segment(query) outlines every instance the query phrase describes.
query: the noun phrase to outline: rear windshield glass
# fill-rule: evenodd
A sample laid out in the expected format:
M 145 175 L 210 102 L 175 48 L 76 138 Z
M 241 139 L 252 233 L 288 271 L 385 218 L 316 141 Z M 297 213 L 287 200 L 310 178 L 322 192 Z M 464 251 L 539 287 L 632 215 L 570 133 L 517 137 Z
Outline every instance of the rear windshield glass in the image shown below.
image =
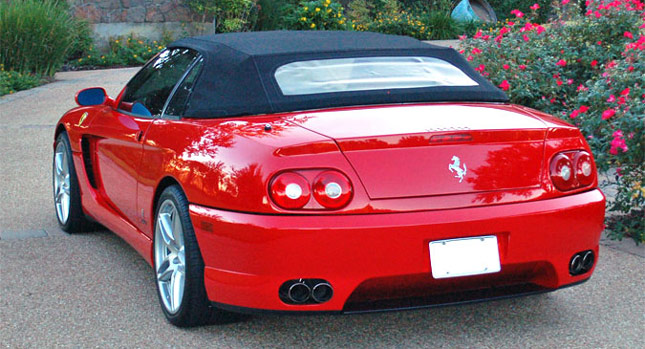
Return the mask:
M 446 61 L 437 58 L 427 57 L 397 56 L 399 57 L 368 57 L 314 60 L 289 63 L 278 68 L 275 73 L 275 78 L 283 95 L 304 95 L 325 93 L 391 89 L 419 88 L 441 86 L 477 86 L 478 84 L 459 69 Z

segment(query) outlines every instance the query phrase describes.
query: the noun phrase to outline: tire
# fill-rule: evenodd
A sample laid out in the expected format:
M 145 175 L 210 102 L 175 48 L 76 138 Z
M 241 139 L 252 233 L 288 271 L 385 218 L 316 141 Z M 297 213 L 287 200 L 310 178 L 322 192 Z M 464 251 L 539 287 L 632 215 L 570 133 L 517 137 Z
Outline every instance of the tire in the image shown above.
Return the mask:
M 86 228 L 92 225 L 86 218 L 83 211 L 81 201 L 78 180 L 73 163 L 70 141 L 66 132 L 61 132 L 56 139 L 52 164 L 52 181 L 54 200 L 54 207 L 58 223 L 62 230 L 69 233 L 83 232 Z
M 155 276 L 157 292 L 162 310 L 168 321 L 172 324 L 179 327 L 189 327 L 209 324 L 226 323 L 237 320 L 235 315 L 213 307 L 208 300 L 204 284 L 204 264 L 191 221 L 189 214 L 188 202 L 183 192 L 178 185 L 173 185 L 166 188 L 162 193 L 159 198 L 155 214 L 155 225 L 153 247 L 153 265 Z

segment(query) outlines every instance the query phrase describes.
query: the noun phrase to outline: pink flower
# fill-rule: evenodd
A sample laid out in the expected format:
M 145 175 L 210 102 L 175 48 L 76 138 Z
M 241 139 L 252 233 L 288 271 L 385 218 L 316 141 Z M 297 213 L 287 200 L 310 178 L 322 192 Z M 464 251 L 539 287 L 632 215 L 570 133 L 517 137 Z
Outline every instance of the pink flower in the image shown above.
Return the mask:
M 478 39 L 482 37 L 482 31 L 480 30 L 478 30 L 476 34 L 472 37 L 475 39 Z
M 597 19 L 598 18 L 602 17 L 602 14 L 598 11 L 594 11 L 594 15 Z
M 626 100 L 625 98 L 621 96 L 621 97 L 618 98 L 618 102 L 616 102 L 620 105 L 621 105 L 625 104 Z
M 630 92 L 630 88 L 628 87 L 626 88 L 622 91 L 619 93 L 623 96 L 625 96 L 629 95 Z
M 503 35 L 511 31 L 510 30 L 508 27 L 502 27 L 499 32 L 500 35 Z
M 628 151 L 628 148 L 625 141 L 623 133 L 621 130 L 618 130 L 614 132 L 612 136 L 614 137 L 612 141 L 611 142 L 611 147 L 609 152 L 614 155 L 618 155 L 618 149 L 621 149 L 623 153 Z M 617 171 L 618 175 L 622 175 L 619 170 L 618 168 Z
M 616 112 L 615 111 L 614 109 L 608 109 L 604 111 L 602 115 L 602 120 L 606 120 L 614 116 Z
M 517 9 L 515 9 L 511 11 L 511 14 L 513 14 L 518 18 L 520 18 L 524 16 L 524 14 L 520 11 Z
M 530 39 L 525 33 L 523 36 L 523 40 L 526 42 L 530 41 Z
M 490 35 L 485 35 L 481 38 L 485 41 L 486 41 L 490 39 Z
M 559 87 L 560 86 L 563 84 L 563 81 L 559 79 L 557 81 L 556 79 L 556 83 Z
M 516 25 L 515 24 L 515 22 L 509 21 L 508 20 L 507 25 L 512 26 Z
M 630 72 L 633 72 L 635 68 L 633 68 L 635 67 L 630 65 L 628 68 L 629 73 Z
M 612 93 L 609 98 L 606 100 L 608 103 L 612 103 L 616 101 L 616 99 L 614 95 Z
M 518 66 L 521 71 L 522 69 L 522 71 L 526 69 L 527 67 L 528 66 L 522 64 Z
M 582 105 L 581 107 L 580 105 L 579 111 L 580 109 L 580 113 L 586 113 L 589 109 L 589 107 L 588 106 Z
M 475 55 L 482 53 L 482 50 L 478 48 L 477 49 L 476 47 L 472 49 L 472 53 Z
M 561 59 L 555 64 L 562 67 L 566 66 L 567 62 L 563 59 Z
M 578 110 L 574 110 L 574 112 L 573 110 L 569 116 L 571 117 L 569 118 L 575 118 L 579 115 L 579 111 Z
M 502 83 L 499 84 L 499 86 L 502 90 L 507 91 L 510 87 L 510 86 L 507 80 L 503 80 Z
M 506 70 L 510 69 L 510 66 L 508 64 L 504 64 L 503 67 L 504 70 Z
M 545 32 L 545 28 L 543 26 L 539 25 L 538 25 L 536 26 L 535 26 L 537 33 L 540 34 L 544 32 Z
M 624 37 L 631 39 L 633 39 L 633 34 L 631 32 L 627 31 L 624 32 Z
M 594 59 L 594 60 L 591 61 L 590 65 L 595 68 L 597 66 L 598 62 L 598 61 Z
M 472 55 L 469 55 L 467 58 L 468 61 L 472 61 L 474 59 Z
M 480 64 L 479 66 L 474 69 L 479 72 L 483 72 L 485 70 L 485 66 L 484 64 Z
M 562 0 L 561 3 L 563 5 L 565 5 L 569 3 L 571 1 L 569 0 Z
M 467 35 L 462 35 L 458 37 L 459 40 L 463 40 L 467 39 Z
M 540 7 L 538 3 L 533 4 L 535 5 L 530 6 L 530 9 L 534 11 L 538 10 Z

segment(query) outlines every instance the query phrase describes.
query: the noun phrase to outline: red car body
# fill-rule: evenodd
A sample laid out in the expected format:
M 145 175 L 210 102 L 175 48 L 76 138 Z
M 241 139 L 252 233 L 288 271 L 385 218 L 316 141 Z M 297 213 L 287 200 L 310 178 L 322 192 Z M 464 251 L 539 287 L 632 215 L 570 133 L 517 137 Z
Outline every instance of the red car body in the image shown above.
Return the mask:
M 587 179 L 564 189 L 558 183 L 558 159 L 570 157 L 572 162 L 591 150 L 578 129 L 556 118 L 526 107 L 496 102 L 466 102 L 390 103 L 255 115 L 173 119 L 141 117 L 119 109 L 126 90 L 98 105 L 77 107 L 62 116 L 55 133 L 68 135 L 84 213 L 119 235 L 152 264 L 155 214 L 160 193 L 170 185 L 179 185 L 189 203 L 189 213 L 204 264 L 204 284 L 208 299 L 219 308 L 238 310 L 355 312 L 407 308 L 479 300 L 553 290 L 587 280 L 593 272 L 604 218 L 605 198 L 597 186 L 595 164 L 587 153 Z M 495 237 L 500 269 L 495 273 L 447 278 L 434 277 L 430 243 L 477 237 Z M 272 187 L 282 173 L 289 173 L 311 184 L 329 171 L 346 178 L 351 188 L 346 204 L 332 209 L 326 208 L 312 195 L 295 210 L 279 205 Z M 285 302 L 283 285 L 300 280 L 325 280 L 333 289 L 333 295 L 325 302 Z M 590 252 L 591 264 L 582 272 L 571 272 L 574 258 Z
M 560 193 L 551 181 L 547 164 L 558 152 L 590 149 L 577 129 L 557 119 L 528 108 L 505 104 L 428 104 L 351 108 L 279 115 L 176 121 L 142 119 L 119 113 L 111 102 L 99 107 L 78 107 L 62 117 L 57 132 L 68 131 L 85 212 L 130 243 L 150 264 L 152 259 L 153 214 L 156 196 L 167 181 L 179 182 L 189 200 L 191 217 L 206 266 L 205 283 L 210 301 L 225 305 L 266 310 L 341 311 L 368 301 L 434 296 L 506 286 L 523 286 L 518 290 L 551 290 L 588 279 L 591 272 L 573 277 L 569 272 L 569 261 L 575 252 L 592 249 L 596 254 L 603 225 L 605 199 L 595 180 L 590 186 Z M 354 197 L 349 205 L 338 211 L 313 210 L 295 213 L 275 205 L 269 196 L 268 183 L 275 174 L 288 169 L 298 169 L 311 176 L 328 167 L 343 172 L 354 185 Z M 430 276 L 429 241 L 494 234 L 499 240 L 501 273 L 437 281 Z M 291 305 L 281 301 L 276 291 L 284 281 L 296 278 L 318 278 L 327 280 L 334 286 L 334 298 L 323 304 Z M 452 154 L 461 154 L 474 175 L 461 184 L 448 169 Z M 416 113 L 448 113 L 457 130 L 445 130 L 445 121 L 405 118 Z M 477 128 L 484 114 L 506 113 L 518 119 L 514 128 L 487 118 L 485 128 Z M 88 135 L 89 149 L 96 188 L 91 185 L 85 166 L 82 137 Z M 469 134 L 473 139 L 431 142 L 432 136 Z M 88 116 L 79 124 L 80 117 L 87 112 Z M 372 123 L 365 128 L 367 115 Z

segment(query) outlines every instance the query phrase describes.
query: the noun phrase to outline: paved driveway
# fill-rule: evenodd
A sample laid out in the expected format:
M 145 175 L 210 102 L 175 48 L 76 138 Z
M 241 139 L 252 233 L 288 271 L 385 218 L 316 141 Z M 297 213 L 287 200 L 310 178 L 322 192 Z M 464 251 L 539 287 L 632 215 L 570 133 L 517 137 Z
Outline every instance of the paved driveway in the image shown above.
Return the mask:
M 593 278 L 585 284 L 553 293 L 516 299 L 424 310 L 349 316 L 256 316 L 234 324 L 185 330 L 174 328 L 165 321 L 157 303 L 152 271 L 137 253 L 111 232 L 104 231 L 68 236 L 57 228 L 52 202 L 50 170 L 54 125 L 63 112 L 74 106 L 73 95 L 80 88 L 101 85 L 113 96 L 137 69 L 121 69 L 86 72 L 59 73 L 57 82 L 31 90 L 0 98 L 0 193 L 2 198 L 0 214 L 0 346 L 15 347 L 72 346 L 76 347 L 223 346 L 283 347 L 293 345 L 309 347 L 327 346 L 386 347 L 610 347 L 645 348 L 645 260 L 642 248 L 632 249 L 631 253 L 616 249 L 614 244 L 601 246 L 599 263 Z

